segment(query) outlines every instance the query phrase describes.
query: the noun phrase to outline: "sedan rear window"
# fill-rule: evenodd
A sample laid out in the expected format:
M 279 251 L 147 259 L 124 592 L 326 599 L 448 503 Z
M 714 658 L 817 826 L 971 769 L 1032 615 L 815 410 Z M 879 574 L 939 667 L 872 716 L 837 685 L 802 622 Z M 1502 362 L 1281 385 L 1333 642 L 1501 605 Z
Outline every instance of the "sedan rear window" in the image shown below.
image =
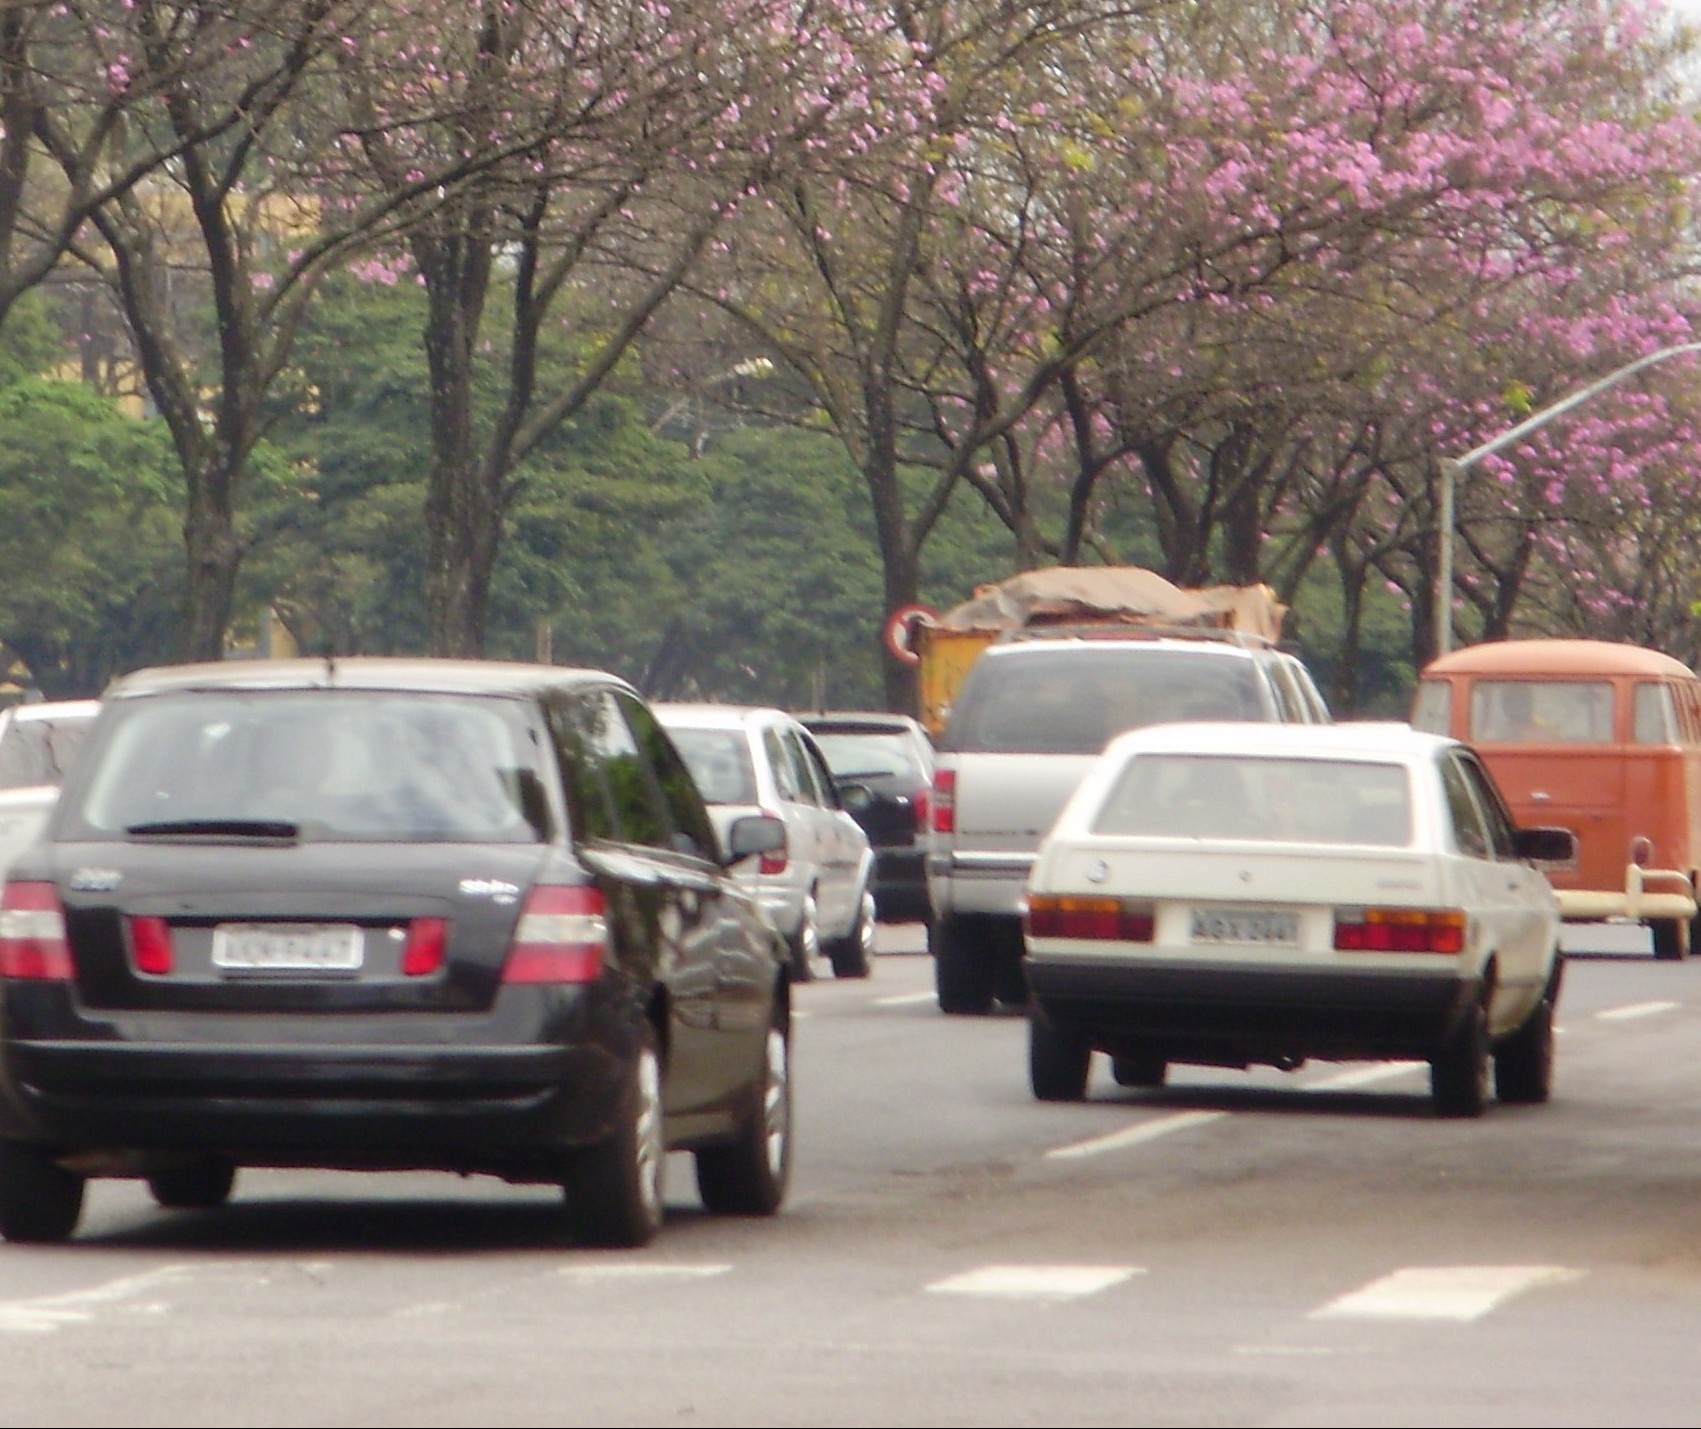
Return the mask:
M 870 732 L 841 733 L 815 727 L 813 732 L 836 777 L 848 779 L 903 776 L 923 780 L 927 776 L 915 756 L 909 740 L 901 734 L 884 735 Z
M 747 739 L 742 730 L 685 729 L 670 725 L 668 733 L 694 778 L 706 803 L 723 805 L 752 804 L 757 802 L 756 782 Z
M 59 785 L 91 722 L 92 718 L 75 720 L 14 720 L 7 728 L 5 738 L 0 741 L 0 789 Z
M 534 842 L 545 836 L 537 747 L 517 701 L 401 692 L 292 691 L 188 692 L 120 704 L 78 801 L 68 812 L 67 838 L 214 833 L 268 833 L 329 841 Z
M 1269 757 L 1149 754 L 1133 758 L 1107 796 L 1092 826 L 1095 834 L 1156 836 L 1401 847 L 1411 840 L 1411 797 L 1406 767 L 1396 764 Z

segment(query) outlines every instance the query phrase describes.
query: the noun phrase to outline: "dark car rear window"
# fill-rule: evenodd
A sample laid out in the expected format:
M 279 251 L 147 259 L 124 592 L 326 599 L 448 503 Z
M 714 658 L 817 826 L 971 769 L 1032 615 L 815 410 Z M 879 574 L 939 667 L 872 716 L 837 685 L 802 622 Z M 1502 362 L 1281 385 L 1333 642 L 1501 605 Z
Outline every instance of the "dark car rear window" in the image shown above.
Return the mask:
M 867 778 L 905 778 L 917 782 L 926 782 L 928 776 L 919 759 L 913 742 L 901 731 L 886 732 L 869 730 L 843 732 L 812 725 L 812 731 L 835 776 L 844 779 Z
M 1273 717 L 1260 697 L 1259 679 L 1251 661 L 1180 650 L 1095 648 L 1048 651 L 1009 659 L 986 657 L 977 662 L 954 705 L 941 747 L 960 752 L 1089 754 L 1100 752 L 1111 737 L 1128 729 L 1183 720 L 1265 720 Z
M 288 825 L 303 838 L 358 841 L 526 842 L 540 840 L 539 742 L 524 717 L 522 702 L 501 698 L 396 692 L 296 691 L 200 691 L 138 699 L 120 704 L 66 815 L 62 837 L 106 837 L 243 823 Z

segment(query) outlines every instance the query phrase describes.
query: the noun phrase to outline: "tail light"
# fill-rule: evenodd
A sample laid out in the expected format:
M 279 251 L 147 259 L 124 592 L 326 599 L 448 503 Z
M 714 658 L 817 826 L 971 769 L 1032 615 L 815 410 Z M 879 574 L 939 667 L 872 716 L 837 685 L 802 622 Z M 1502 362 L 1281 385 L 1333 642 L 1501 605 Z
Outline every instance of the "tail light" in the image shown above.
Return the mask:
M 67 940 L 63 910 L 55 886 L 49 882 L 17 881 L 8 883 L 0 897 L 0 978 L 68 981 L 74 977 L 74 968 Z
M 924 831 L 929 827 L 932 814 L 932 806 L 929 790 L 921 789 L 913 797 L 914 825 L 917 830 Z
M 1032 895 L 1027 902 L 1026 927 L 1029 936 L 1148 943 L 1154 940 L 1156 911 L 1150 902 L 1121 900 L 1116 898 L 1045 895 Z
M 763 816 L 772 820 L 781 826 L 782 840 L 778 848 L 771 850 L 760 855 L 758 869 L 760 874 L 772 876 L 784 874 L 789 866 L 789 837 L 783 820 L 779 814 L 769 810 L 761 810 Z
M 170 975 L 174 965 L 174 953 L 171 929 L 165 918 L 152 916 L 134 916 L 128 919 L 131 948 L 137 970 L 144 974 L 156 976 Z
M 937 770 L 934 778 L 930 806 L 933 832 L 951 835 L 955 830 L 955 793 L 956 771 L 952 769 Z
M 1358 951 L 1457 955 L 1465 949 L 1467 920 L 1464 912 L 1457 910 L 1435 911 L 1391 908 L 1337 910 L 1333 945 L 1337 951 Z
M 430 976 L 442 968 L 445 962 L 448 921 L 442 918 L 417 918 L 410 921 L 402 958 L 402 972 L 406 977 L 419 977 Z
M 595 981 L 601 975 L 609 945 L 605 898 L 599 889 L 586 886 L 542 886 L 532 889 L 522 910 L 503 973 L 504 983 L 547 984 L 582 984 Z

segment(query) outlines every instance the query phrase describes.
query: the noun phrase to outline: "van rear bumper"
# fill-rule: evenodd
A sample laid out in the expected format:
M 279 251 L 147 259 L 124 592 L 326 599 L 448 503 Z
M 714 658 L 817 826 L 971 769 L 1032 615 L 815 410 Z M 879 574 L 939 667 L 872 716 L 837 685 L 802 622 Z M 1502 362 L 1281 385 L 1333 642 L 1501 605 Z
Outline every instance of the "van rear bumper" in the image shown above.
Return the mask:
M 1575 889 L 1555 889 L 1561 915 L 1567 922 L 1593 922 L 1616 918 L 1689 921 L 1697 916 L 1698 906 L 1695 890 L 1687 874 L 1677 870 L 1648 869 L 1629 864 L 1623 890 Z

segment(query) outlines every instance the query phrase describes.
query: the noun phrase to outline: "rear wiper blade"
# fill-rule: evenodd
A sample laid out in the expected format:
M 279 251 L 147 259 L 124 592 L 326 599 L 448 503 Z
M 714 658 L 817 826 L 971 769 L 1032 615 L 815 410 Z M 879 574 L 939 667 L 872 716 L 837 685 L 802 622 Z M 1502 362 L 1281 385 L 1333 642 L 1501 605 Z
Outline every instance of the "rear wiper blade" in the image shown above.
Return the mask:
M 185 819 L 177 820 L 145 822 L 126 826 L 125 835 L 142 837 L 161 836 L 225 836 L 264 839 L 297 839 L 300 834 L 300 825 L 292 821 L 249 819 Z

